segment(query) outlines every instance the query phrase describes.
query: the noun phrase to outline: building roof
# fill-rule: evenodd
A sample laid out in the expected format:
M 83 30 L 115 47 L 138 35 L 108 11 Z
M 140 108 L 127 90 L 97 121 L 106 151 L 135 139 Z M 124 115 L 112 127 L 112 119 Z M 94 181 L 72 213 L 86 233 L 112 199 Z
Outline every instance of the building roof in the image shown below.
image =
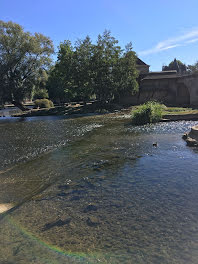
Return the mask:
M 142 59 L 137 58 L 136 63 L 137 65 L 142 66 L 150 66 L 141 60 Z
M 155 72 L 151 72 L 142 80 L 147 80 L 162 79 L 170 79 L 177 78 L 179 77 L 176 70 L 171 70 L 173 71 L 167 71 Z
M 167 71 L 165 71 L 153 72 L 148 73 L 151 75 L 168 75 L 177 74 L 177 71 L 175 70 L 171 70 Z

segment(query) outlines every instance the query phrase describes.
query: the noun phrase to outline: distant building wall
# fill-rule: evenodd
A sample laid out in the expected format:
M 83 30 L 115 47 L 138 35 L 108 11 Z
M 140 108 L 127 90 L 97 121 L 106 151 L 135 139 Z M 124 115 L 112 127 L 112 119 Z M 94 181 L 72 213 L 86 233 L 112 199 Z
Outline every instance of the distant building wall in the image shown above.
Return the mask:
M 139 91 L 136 95 L 133 96 L 129 94 L 127 94 L 121 98 L 120 102 L 124 104 L 131 105 L 141 104 L 147 101 L 151 100 L 155 100 L 163 103 L 167 105 L 180 106 L 198 106 L 198 75 L 192 75 L 182 76 L 169 72 L 171 73 L 153 73 L 149 74 L 140 82 L 140 86 Z
M 147 65 L 137 65 L 136 67 L 139 72 L 140 75 L 148 74 L 149 72 L 149 66 Z

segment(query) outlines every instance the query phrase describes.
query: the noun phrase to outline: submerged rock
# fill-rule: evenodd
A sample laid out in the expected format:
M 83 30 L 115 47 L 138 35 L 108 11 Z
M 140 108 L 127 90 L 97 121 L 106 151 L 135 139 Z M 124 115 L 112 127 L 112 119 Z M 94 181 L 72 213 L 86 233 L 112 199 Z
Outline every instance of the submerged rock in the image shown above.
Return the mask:
M 71 221 L 71 218 L 67 218 L 69 219 L 63 220 L 60 219 L 54 222 L 49 223 L 45 224 L 43 228 L 42 227 L 42 231 L 46 231 L 54 227 L 61 227 L 65 225 L 69 225 Z
M 92 204 L 89 204 L 84 210 L 83 212 L 86 213 L 92 211 L 97 211 L 98 208 L 96 208 L 98 207 Z
M 80 199 L 80 197 L 78 196 L 74 196 L 69 200 L 72 201 L 79 201 Z
M 94 227 L 98 226 L 100 224 L 97 218 L 93 216 L 89 216 L 91 217 L 88 217 L 87 221 L 87 225 Z

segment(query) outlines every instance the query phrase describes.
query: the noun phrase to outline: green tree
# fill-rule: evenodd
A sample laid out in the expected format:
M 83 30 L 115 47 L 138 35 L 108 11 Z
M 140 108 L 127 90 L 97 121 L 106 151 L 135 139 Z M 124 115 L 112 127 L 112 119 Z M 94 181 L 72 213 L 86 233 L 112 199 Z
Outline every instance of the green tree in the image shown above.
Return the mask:
M 176 60 L 176 57 L 174 60 L 170 62 L 168 66 L 166 66 L 166 65 L 162 67 L 162 71 L 176 70 L 178 73 L 183 74 L 187 73 L 187 66 L 179 60 Z
M 120 57 L 122 52 L 121 47 L 117 45 L 119 43 L 118 42 L 115 38 L 111 36 L 111 32 L 106 30 L 105 30 L 103 34 L 98 36 L 97 44 L 94 46 L 93 63 L 92 61 L 93 69 L 93 73 L 94 91 L 98 100 L 101 101 L 108 101 L 113 99 L 115 90 L 116 90 L 115 75 L 114 75 L 116 67 L 118 66 Z
M 49 74 L 49 78 L 47 84 L 47 88 L 49 92 L 49 97 L 59 102 L 69 101 L 72 100 L 75 95 L 74 71 L 74 53 L 73 48 L 70 41 L 69 40 L 65 40 L 64 42 L 60 44 L 58 54 L 57 61 L 54 67 L 50 70 Z
M 93 69 L 92 65 L 93 53 L 93 47 L 94 47 L 89 36 L 88 36 L 83 40 L 79 40 L 76 42 L 74 56 L 74 80 L 76 92 L 76 97 L 81 100 L 85 101 L 89 99 L 92 95 L 94 91 L 93 82 Z
M 135 53 L 132 49 L 131 43 L 127 45 L 126 50 L 123 51 L 114 37 L 112 37 L 110 31 L 106 30 L 103 34 L 98 36 L 97 43 L 93 45 L 88 35 L 84 40 L 78 40 L 75 45 L 75 47 L 72 46 L 70 41 L 66 41 L 60 44 L 58 54 L 58 59 L 55 65 L 50 71 L 47 86 L 49 92 L 49 96 L 57 101 L 85 100 L 83 101 L 90 99 L 93 95 L 102 103 L 110 102 L 126 92 L 130 92 L 131 93 L 138 90 L 138 85 L 136 80 L 138 76 L 136 68 L 136 60 L 137 58 Z
M 191 74 L 197 74 L 198 72 L 198 60 L 196 63 L 192 65 L 188 65 L 188 72 Z
M 136 62 L 137 58 L 135 53 L 132 48 L 132 43 L 126 44 L 125 51 L 119 61 L 118 65 L 116 65 L 114 72 L 115 83 L 117 87 L 116 88 L 114 92 L 115 99 L 119 100 L 121 96 L 127 93 L 128 94 L 133 94 L 137 92 L 139 87 L 138 86 L 137 80 L 138 76 L 138 72 L 136 68 Z
M 24 32 L 23 28 L 19 25 L 15 23 L 11 22 L 6 22 L 0 21 L 0 91 L 1 98 L 2 102 L 8 101 L 12 102 L 23 110 L 25 110 L 22 104 L 23 100 L 30 97 L 33 89 L 40 76 L 42 70 L 44 70 L 48 68 L 51 62 L 50 56 L 53 52 L 53 45 L 51 40 L 47 37 L 39 33 L 31 34 L 28 32 Z
M 36 91 L 35 91 L 33 96 L 33 100 L 40 99 L 48 99 L 49 98 L 48 91 L 45 89 L 40 89 Z

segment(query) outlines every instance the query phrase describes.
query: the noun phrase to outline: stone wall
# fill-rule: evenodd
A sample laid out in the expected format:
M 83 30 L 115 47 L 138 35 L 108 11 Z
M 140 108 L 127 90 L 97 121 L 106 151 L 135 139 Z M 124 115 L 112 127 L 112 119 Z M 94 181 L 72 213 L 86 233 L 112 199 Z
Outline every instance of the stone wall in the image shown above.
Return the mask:
M 138 94 L 137 94 L 133 96 L 129 94 L 127 94 L 121 98 L 121 103 L 130 105 L 131 104 L 135 105 L 137 104 L 141 104 L 147 101 L 151 100 L 155 100 L 164 103 L 168 105 L 174 105 L 176 100 L 176 84 L 174 79 L 172 80 L 148 80 L 141 82 Z
M 130 105 L 142 104 L 143 103 L 150 100 L 156 100 L 163 103 L 167 105 L 178 106 L 198 106 L 198 75 L 194 76 L 190 75 L 186 76 L 180 76 L 171 76 L 168 78 L 163 78 L 161 77 L 152 79 L 152 77 L 143 79 L 140 83 L 139 93 L 135 95 L 126 94 L 120 99 L 120 103 Z

